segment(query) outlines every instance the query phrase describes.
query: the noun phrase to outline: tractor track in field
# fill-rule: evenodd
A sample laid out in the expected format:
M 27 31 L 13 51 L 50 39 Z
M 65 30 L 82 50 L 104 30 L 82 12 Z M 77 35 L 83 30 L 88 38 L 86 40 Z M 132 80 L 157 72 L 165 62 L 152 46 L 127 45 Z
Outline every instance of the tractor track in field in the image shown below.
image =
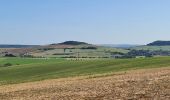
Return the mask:
M 156 68 L 154 69 L 136 70 L 124 72 L 122 72 L 114 74 L 109 74 L 92 76 L 76 77 L 72 78 L 54 79 L 35 82 L 23 83 L 18 84 L 4 85 L 0 86 L 0 100 L 118 100 L 116 99 L 123 100 L 170 100 L 170 68 Z

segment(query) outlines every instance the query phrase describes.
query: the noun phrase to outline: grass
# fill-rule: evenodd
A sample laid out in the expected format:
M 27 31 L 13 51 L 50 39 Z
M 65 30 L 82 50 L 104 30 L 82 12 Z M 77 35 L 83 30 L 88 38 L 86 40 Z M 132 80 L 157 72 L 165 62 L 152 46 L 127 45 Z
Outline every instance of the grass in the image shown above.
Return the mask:
M 156 68 L 163 67 L 169 67 L 170 65 L 170 57 L 158 57 L 154 58 L 148 58 L 128 59 L 108 59 L 81 61 L 71 61 L 60 59 L 32 59 L 12 58 L 0 58 L 0 64 L 11 63 L 12 65 L 13 66 L 4 67 L 0 67 L 0 83 L 1 85 L 5 84 L 9 84 L 25 82 L 35 81 L 47 79 L 60 78 L 70 77 L 86 75 L 90 75 L 107 73 L 114 72 L 131 70 L 138 69 Z

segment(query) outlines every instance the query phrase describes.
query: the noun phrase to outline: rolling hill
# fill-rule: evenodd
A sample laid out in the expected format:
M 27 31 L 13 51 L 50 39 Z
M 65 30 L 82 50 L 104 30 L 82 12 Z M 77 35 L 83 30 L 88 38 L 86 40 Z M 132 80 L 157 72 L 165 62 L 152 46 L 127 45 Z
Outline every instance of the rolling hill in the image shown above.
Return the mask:
M 118 48 L 114 48 L 110 47 L 100 46 L 95 45 L 86 43 L 85 42 L 73 41 L 65 41 L 67 42 L 57 43 L 52 44 L 48 45 L 32 46 L 20 46 L 18 45 L 9 47 L 11 46 L 9 44 L 8 48 L 1 48 L 0 51 L 0 55 L 3 56 L 7 55 L 8 54 L 12 54 L 16 56 L 29 57 L 47 57 L 64 58 L 77 58 L 78 56 L 82 58 L 87 58 L 91 57 L 100 58 L 107 58 L 111 57 L 111 54 L 117 52 L 123 53 L 127 53 L 129 51 L 124 49 Z
M 157 51 L 170 51 L 170 41 L 155 41 L 146 45 L 136 46 L 137 47 L 132 47 L 129 49 L 140 50 L 144 50 Z
M 76 41 L 66 41 L 58 44 L 62 45 L 88 45 L 88 43 Z
M 170 46 L 170 41 L 154 41 L 154 42 L 147 44 L 147 46 Z

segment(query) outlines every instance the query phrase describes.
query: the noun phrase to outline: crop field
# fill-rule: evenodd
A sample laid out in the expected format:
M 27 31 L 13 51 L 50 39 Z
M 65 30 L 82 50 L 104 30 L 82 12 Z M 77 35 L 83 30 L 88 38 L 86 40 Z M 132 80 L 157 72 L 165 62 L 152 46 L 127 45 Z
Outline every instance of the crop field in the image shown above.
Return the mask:
M 0 86 L 0 99 L 3 100 L 57 100 L 169 100 L 170 98 L 170 68 L 166 67 L 167 68 L 156 68 L 135 70 L 131 71 L 123 72 L 108 74 L 97 75 L 92 77 L 93 76 L 86 76 L 69 78 L 55 79 L 43 80 L 45 81 L 32 82 L 16 84 Z
M 42 58 L 41 59 L 35 58 L 0 58 L 0 100 L 43 100 L 97 100 L 110 100 L 119 99 L 143 100 L 147 99 L 164 100 L 169 100 L 170 98 L 170 57 L 153 57 L 151 58 L 146 58 L 124 59 L 95 59 L 81 60 L 83 59 L 76 60 L 56 59 L 52 58 L 48 59 Z
M 74 60 L 74 61 L 62 59 L 41 59 L 21 58 L 0 58 L 0 83 L 1 85 L 19 83 L 35 81 L 38 81 L 48 79 L 65 78 L 69 77 L 82 76 L 99 74 L 110 73 L 132 70 L 141 69 L 157 68 L 164 67 L 169 67 L 170 65 L 170 57 L 156 57 L 154 58 L 148 58 L 128 59 L 101 59 L 95 60 L 97 59 L 83 60 Z

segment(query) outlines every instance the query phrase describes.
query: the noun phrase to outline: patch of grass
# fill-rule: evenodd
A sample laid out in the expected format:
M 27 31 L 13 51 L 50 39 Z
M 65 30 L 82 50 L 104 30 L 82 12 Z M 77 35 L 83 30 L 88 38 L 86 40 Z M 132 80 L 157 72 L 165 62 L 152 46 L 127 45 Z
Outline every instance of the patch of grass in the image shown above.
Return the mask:
M 10 67 L 0 67 L 0 85 L 5 84 L 18 83 L 31 81 L 35 81 L 47 79 L 60 78 L 70 77 L 87 75 L 91 75 L 107 73 L 123 71 L 138 69 L 156 68 L 163 67 L 169 67 L 170 65 L 170 57 L 157 57 L 153 58 L 149 58 L 129 59 L 103 59 L 97 60 L 77 61 L 71 61 L 59 59 L 32 59 L 12 58 L 1 58 L 0 61 L 0 65 L 7 63 L 9 63 L 13 65 Z

